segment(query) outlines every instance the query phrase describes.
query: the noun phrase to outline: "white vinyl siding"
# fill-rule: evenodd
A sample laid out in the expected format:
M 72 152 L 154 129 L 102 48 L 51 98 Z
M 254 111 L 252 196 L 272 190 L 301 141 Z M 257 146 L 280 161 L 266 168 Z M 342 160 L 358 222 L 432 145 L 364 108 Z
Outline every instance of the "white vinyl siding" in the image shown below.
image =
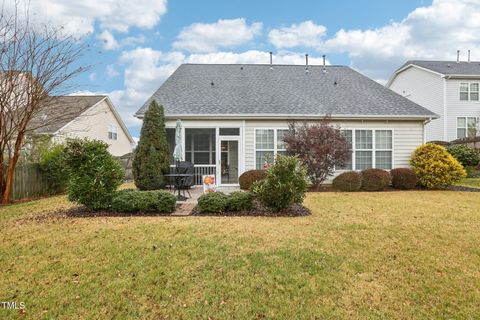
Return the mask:
M 391 163 L 393 168 L 400 167 L 409 167 L 409 163 L 410 157 L 415 148 L 423 143 L 423 121 L 398 121 L 393 120 L 385 121 L 372 120 L 356 121 L 352 120 L 350 121 L 333 121 L 332 124 L 340 126 L 342 130 L 388 130 L 392 132 L 392 150 L 378 149 L 378 155 L 377 160 L 381 163 L 384 158 L 391 155 L 392 159 Z M 274 129 L 284 127 L 288 127 L 288 121 L 274 120 L 245 120 L 245 170 L 256 169 L 255 144 L 255 129 L 261 128 L 266 129 Z M 382 151 L 390 152 L 388 154 L 382 153 Z
M 476 118 L 480 117 L 480 101 L 476 101 L 477 95 L 476 91 L 477 89 L 478 80 L 474 81 L 461 80 L 457 79 L 446 80 L 446 94 L 447 114 L 445 118 L 447 135 L 444 140 L 451 141 L 461 137 L 463 130 L 459 130 L 458 121 L 459 118 Z M 462 83 L 469 83 L 469 101 L 463 101 L 459 99 L 459 89 Z M 465 132 L 468 136 L 472 136 L 467 132 Z M 464 126 L 460 126 L 460 128 L 465 128 Z M 471 90 L 473 83 L 473 91 Z
M 389 88 L 399 94 L 426 108 L 440 116 L 440 118 L 431 120 L 426 126 L 426 141 L 439 140 L 444 140 L 444 120 L 443 116 L 444 110 L 444 80 L 441 75 L 426 71 L 416 67 L 410 67 L 397 75 L 390 85 Z M 459 100 L 458 86 L 455 92 L 455 100 Z

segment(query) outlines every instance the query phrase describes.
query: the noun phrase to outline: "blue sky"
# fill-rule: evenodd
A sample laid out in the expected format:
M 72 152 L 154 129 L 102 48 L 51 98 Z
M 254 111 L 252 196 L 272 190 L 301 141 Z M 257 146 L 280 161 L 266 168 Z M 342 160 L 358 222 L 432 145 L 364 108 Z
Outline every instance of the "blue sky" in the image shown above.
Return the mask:
M 300 0 L 294 1 L 206 0 L 200 1 L 168 0 L 32 0 L 31 5 L 38 19 L 64 26 L 67 31 L 78 35 L 92 47 L 80 63 L 92 66 L 91 70 L 78 79 L 78 93 L 90 94 L 100 93 L 109 95 L 127 124 L 133 136 L 138 137 L 141 123 L 132 116 L 143 103 L 181 63 L 189 62 L 210 63 L 268 63 L 268 51 L 274 51 L 274 63 L 303 63 L 305 53 L 309 53 L 311 64 L 320 64 L 322 54 L 326 54 L 329 63 L 348 65 L 383 84 L 395 69 L 408 59 L 455 59 L 456 51 L 471 49 L 473 58 L 480 53 L 480 45 L 477 34 L 480 26 L 480 0 L 418 0 L 310 1 Z

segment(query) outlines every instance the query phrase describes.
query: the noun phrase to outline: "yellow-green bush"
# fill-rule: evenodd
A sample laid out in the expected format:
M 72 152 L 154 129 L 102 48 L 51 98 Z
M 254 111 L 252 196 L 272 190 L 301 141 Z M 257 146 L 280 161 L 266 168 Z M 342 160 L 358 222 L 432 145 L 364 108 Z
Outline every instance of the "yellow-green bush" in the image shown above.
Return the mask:
M 435 144 L 429 143 L 421 146 L 416 149 L 413 154 L 410 163 L 414 171 L 418 178 L 418 182 L 421 186 L 433 189 L 438 188 L 443 188 L 452 184 L 462 178 L 466 177 L 466 172 L 462 165 L 449 153 L 445 147 Z

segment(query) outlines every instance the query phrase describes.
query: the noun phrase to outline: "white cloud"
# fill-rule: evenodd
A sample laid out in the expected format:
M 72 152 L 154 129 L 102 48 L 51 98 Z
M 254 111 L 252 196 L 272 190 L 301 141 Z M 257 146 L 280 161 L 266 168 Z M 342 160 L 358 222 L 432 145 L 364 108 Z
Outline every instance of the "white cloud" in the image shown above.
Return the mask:
M 465 55 L 466 49 L 472 49 L 472 57 L 480 57 L 480 43 L 478 39 L 478 29 L 480 25 L 480 2 L 472 0 L 434 0 L 430 6 L 420 7 L 411 12 L 406 18 L 399 22 L 393 22 L 380 28 L 363 30 L 339 30 L 334 37 L 328 40 L 322 45 L 322 49 L 332 52 L 346 52 L 349 56 L 354 67 L 375 78 L 388 78 L 395 68 L 399 66 L 408 59 L 443 59 L 456 60 L 456 49 L 462 49 Z
M 255 36 L 260 34 L 262 27 L 262 23 L 256 22 L 248 25 L 243 17 L 238 19 L 221 19 L 214 23 L 195 23 L 186 27 L 181 31 L 173 45 L 175 49 L 186 50 L 192 52 L 213 52 L 220 48 L 234 47 L 251 41 Z
M 97 75 L 96 72 L 91 72 L 93 73 L 90 73 L 88 77 L 90 81 L 94 81 L 95 80 Z
M 301 46 L 310 47 L 318 47 L 321 43 L 321 39 L 326 33 L 326 27 L 322 25 L 318 25 L 309 20 L 310 21 L 305 21 L 298 24 L 293 24 L 289 27 L 285 27 L 271 30 L 268 35 L 269 40 L 276 48 L 289 48 Z
M 44 23 L 50 23 L 63 26 L 67 34 L 83 35 L 94 31 L 96 22 L 100 25 L 100 29 L 125 32 L 131 27 L 147 28 L 151 28 L 156 25 L 167 10 L 167 0 L 104 0 L 100 1 L 96 0 L 31 0 L 29 9 L 36 21 Z M 6 1 L 7 8 L 12 9 L 16 1 Z M 20 8 L 25 7 L 21 3 Z
M 97 36 L 97 39 L 101 40 L 103 43 L 103 48 L 106 50 L 113 50 L 118 48 L 119 46 L 118 42 L 116 40 L 111 32 L 107 30 L 105 30 Z
M 105 72 L 108 78 L 112 78 L 116 77 L 120 75 L 120 73 L 116 70 L 114 65 L 110 64 L 111 65 L 107 65 Z

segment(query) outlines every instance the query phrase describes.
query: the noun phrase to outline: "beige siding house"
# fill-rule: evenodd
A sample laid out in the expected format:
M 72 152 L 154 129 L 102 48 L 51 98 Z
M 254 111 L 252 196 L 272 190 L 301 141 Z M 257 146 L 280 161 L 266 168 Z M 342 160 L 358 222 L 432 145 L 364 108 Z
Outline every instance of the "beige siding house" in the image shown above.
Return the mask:
M 449 141 L 476 136 L 479 128 L 480 106 L 479 92 L 480 78 L 480 62 L 450 61 L 424 61 L 416 60 L 407 62 L 393 74 L 386 86 L 392 90 L 439 115 L 439 119 L 432 119 L 426 126 L 426 141 L 436 140 Z
M 184 64 L 178 68 L 141 108 L 135 115 L 141 119 L 151 100 L 155 100 L 164 106 L 167 120 L 166 125 L 170 145 L 173 152 L 175 126 L 178 119 L 182 120 L 184 160 L 194 163 L 198 184 L 202 174 L 216 174 L 218 185 L 237 185 L 239 174 L 252 169 L 261 169 L 277 155 L 286 152 L 282 137 L 291 121 L 306 121 L 313 124 L 329 114 L 333 123 L 339 126 L 352 145 L 352 156 L 347 166 L 336 171 L 380 168 L 388 170 L 399 167 L 408 167 L 411 152 L 424 142 L 424 124 L 437 116 L 433 113 L 345 66 L 252 65 Z
M 50 135 L 55 143 L 63 143 L 68 138 L 86 138 L 100 140 L 106 142 L 109 146 L 109 152 L 115 156 L 120 156 L 132 152 L 134 141 L 124 123 L 110 100 L 107 96 L 62 96 L 56 98 L 52 101 L 48 109 L 48 114 L 41 115 L 40 118 L 47 122 L 52 113 L 64 112 L 66 116 L 59 118 L 55 116 L 55 121 L 37 130 L 36 133 Z

